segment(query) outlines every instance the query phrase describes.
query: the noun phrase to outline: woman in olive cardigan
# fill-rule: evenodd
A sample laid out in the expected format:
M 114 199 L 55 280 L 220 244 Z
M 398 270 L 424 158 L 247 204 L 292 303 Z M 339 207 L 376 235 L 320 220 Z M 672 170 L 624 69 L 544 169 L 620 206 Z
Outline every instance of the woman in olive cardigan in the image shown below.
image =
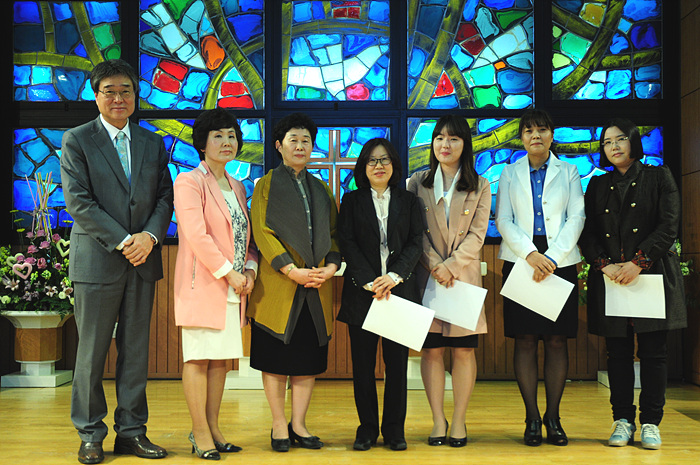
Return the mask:
M 586 221 L 579 243 L 586 261 L 590 264 L 587 299 L 589 332 L 606 338 L 614 431 L 609 440 L 610 446 L 625 446 L 634 439 L 636 409 L 634 402 L 634 358 L 635 334 L 638 346 L 637 354 L 641 362 L 641 391 L 639 399 L 642 447 L 657 450 L 661 444 L 658 427 L 663 415 L 667 374 L 666 357 L 666 342 L 668 330 L 686 327 L 686 313 L 683 284 L 679 262 L 674 245 L 678 233 L 681 205 L 678 189 L 668 168 L 643 165 L 640 160 L 644 156 L 639 129 L 629 120 L 615 119 L 604 126 L 600 138 L 601 153 L 600 167 L 613 167 L 611 172 L 591 179 L 585 197 Z M 606 316 L 604 274 L 622 286 L 631 283 L 640 273 L 662 275 L 665 295 L 665 318 L 659 319 Z

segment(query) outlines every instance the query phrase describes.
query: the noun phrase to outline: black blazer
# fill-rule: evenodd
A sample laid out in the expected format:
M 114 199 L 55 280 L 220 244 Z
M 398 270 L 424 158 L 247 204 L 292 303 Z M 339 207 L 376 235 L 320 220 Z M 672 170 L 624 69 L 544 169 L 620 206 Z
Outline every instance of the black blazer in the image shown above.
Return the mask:
M 369 188 L 363 188 L 343 195 L 337 226 L 340 250 L 346 262 L 342 299 L 338 320 L 353 325 L 362 325 L 373 299 L 373 293 L 364 289 L 364 285 L 381 275 L 380 244 L 380 235 L 377 217 Z M 392 288 L 391 293 L 420 304 L 420 295 L 416 282 L 414 271 L 422 253 L 423 226 L 419 204 L 415 195 L 400 188 L 391 188 L 391 194 L 387 224 L 389 255 L 387 263 L 387 272 L 394 272 L 403 278 L 404 282 Z
M 612 173 L 594 177 L 590 180 L 585 196 L 586 220 L 579 242 L 583 254 L 590 267 L 588 280 L 587 303 L 589 333 L 610 337 L 622 337 L 626 335 L 627 318 L 605 316 L 605 290 L 602 271 L 595 270 L 593 264 L 596 258 L 608 258 L 614 263 L 621 263 L 623 250 L 625 261 L 629 261 L 641 249 L 653 262 L 652 268 L 641 273 L 663 275 L 666 306 L 666 319 L 634 318 L 634 332 L 644 332 L 682 328 L 686 326 L 686 310 L 683 283 L 678 256 L 673 248 L 678 232 L 681 210 L 680 194 L 668 167 L 644 166 L 638 160 L 629 169 L 626 175 L 631 177 L 624 199 L 614 184 Z

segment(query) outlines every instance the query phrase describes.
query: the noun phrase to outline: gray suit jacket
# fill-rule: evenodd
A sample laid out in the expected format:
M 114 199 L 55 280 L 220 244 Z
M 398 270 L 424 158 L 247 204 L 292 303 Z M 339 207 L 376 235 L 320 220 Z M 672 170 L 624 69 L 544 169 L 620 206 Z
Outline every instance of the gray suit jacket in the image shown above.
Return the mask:
M 127 235 L 147 231 L 158 237 L 158 244 L 149 255 L 145 263 L 137 267 L 137 271 L 144 281 L 154 281 L 163 278 L 160 246 L 167 232 L 173 209 L 173 187 L 167 164 L 168 157 L 161 137 L 131 122 L 131 184 L 127 179 L 111 139 L 99 118 L 64 133 L 62 144 L 61 173 L 67 210 L 74 220 L 71 236 L 70 259 L 70 278 L 75 281 L 93 283 L 108 283 L 115 282 L 128 271 L 131 265 L 121 252 L 115 249 Z

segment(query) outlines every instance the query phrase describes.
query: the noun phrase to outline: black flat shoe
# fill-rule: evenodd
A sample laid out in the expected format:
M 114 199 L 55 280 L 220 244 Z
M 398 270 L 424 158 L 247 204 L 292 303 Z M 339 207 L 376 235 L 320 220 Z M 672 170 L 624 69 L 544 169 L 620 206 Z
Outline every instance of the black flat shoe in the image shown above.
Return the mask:
M 445 435 L 441 436 L 437 436 L 435 437 L 429 436 L 428 441 L 428 445 L 431 446 L 438 446 L 447 444 L 447 432 L 449 428 L 449 425 L 446 419 L 445 421 L 446 426 L 445 429 Z
M 399 438 L 395 439 L 388 440 L 388 444 L 391 450 L 398 451 L 402 451 L 407 449 L 407 444 L 404 438 Z M 385 444 L 387 443 L 385 440 Z
M 539 446 L 542 442 L 542 435 L 541 431 L 542 427 L 542 422 L 541 418 L 536 420 L 526 420 L 526 429 L 524 433 L 524 443 L 529 446 Z
M 272 429 L 271 431 L 271 446 L 274 451 L 281 452 L 288 452 L 291 446 L 291 442 L 289 438 L 279 439 L 274 439 L 272 436 Z
M 192 445 L 192 453 L 196 453 L 197 457 L 207 460 L 220 460 L 220 456 L 219 452 L 215 449 L 205 450 L 200 449 L 197 445 L 192 431 L 188 438 Z
M 566 434 L 561 425 L 559 418 L 555 419 L 546 419 L 546 417 L 543 421 L 547 432 L 547 442 L 554 445 L 561 446 L 566 446 L 568 443 L 568 438 Z
M 372 446 L 376 445 L 376 440 L 374 440 L 363 438 L 356 438 L 355 443 L 354 441 L 353 448 L 354 450 L 365 451 L 369 450 Z
M 242 448 L 231 443 L 223 443 L 216 441 L 214 441 L 215 446 L 217 451 L 223 453 L 230 453 L 239 452 L 243 449 Z
M 449 445 L 452 447 L 463 447 L 467 445 L 466 424 L 465 426 L 465 435 L 463 438 L 459 438 L 449 437 Z
M 292 446 L 297 442 L 302 448 L 311 449 L 319 449 L 323 447 L 324 443 L 320 441 L 320 438 L 316 436 L 303 437 L 294 432 L 294 431 L 290 422 L 288 425 L 288 431 Z

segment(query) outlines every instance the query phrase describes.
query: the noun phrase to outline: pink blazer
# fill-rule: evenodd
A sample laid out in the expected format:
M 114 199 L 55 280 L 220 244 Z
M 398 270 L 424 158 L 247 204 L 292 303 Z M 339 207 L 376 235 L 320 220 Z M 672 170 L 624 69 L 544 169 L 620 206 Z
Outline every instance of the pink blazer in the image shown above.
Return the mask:
M 224 329 L 229 285 L 224 277 L 234 260 L 234 240 L 230 213 L 218 184 L 205 162 L 201 162 L 193 171 L 179 174 L 174 183 L 174 200 L 178 229 L 179 245 L 174 277 L 175 317 L 176 325 Z M 257 263 L 259 257 L 252 238 L 244 185 L 226 174 L 228 180 L 248 221 L 246 264 L 250 261 Z M 240 308 L 241 328 L 246 324 L 245 313 L 246 299 L 242 295 Z

